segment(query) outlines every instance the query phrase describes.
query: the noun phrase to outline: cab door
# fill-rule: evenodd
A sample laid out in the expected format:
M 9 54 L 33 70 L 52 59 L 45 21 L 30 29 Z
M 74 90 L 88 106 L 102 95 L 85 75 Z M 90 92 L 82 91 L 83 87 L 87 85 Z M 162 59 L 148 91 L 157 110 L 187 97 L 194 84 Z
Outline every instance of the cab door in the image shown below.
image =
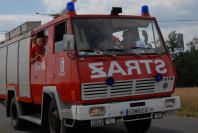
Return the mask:
M 49 85 L 53 85 L 55 81 L 55 78 L 56 76 L 54 72 L 55 64 L 55 60 L 54 45 L 54 26 L 50 26 L 48 29 L 48 36 L 49 34 L 48 43 L 48 48 L 47 52 L 48 50 L 47 57 L 47 69 L 46 84 Z
M 58 88 L 63 88 L 59 86 L 61 85 L 60 84 L 65 82 L 66 77 L 66 73 L 65 66 L 69 64 L 68 61 L 67 53 L 66 53 L 64 44 L 63 39 L 63 37 L 66 33 L 67 35 L 67 21 L 65 20 L 55 25 L 54 30 L 54 47 L 55 63 L 54 72 L 55 80 L 55 84 L 56 84 L 60 87 Z
M 31 89 L 35 91 L 31 91 L 33 97 L 33 101 L 38 104 L 41 103 L 42 99 L 42 92 L 43 86 L 47 85 L 46 84 L 47 76 L 47 66 L 48 62 L 47 61 L 48 45 L 48 29 L 41 31 L 34 35 L 34 36 L 38 36 L 43 37 L 44 41 L 43 48 L 44 48 L 44 52 L 41 58 L 40 59 L 33 62 L 31 62 Z M 31 48 L 33 48 L 35 44 L 35 41 L 32 41 L 31 44 Z
M 80 88 L 78 73 L 77 68 L 77 63 L 75 59 L 74 46 L 75 45 L 71 43 L 71 48 L 69 48 L 70 50 L 68 51 L 68 47 L 70 46 L 66 46 L 67 42 L 66 43 L 66 38 L 67 34 L 69 39 L 70 34 L 72 38 L 72 36 L 70 33 L 69 35 L 68 26 L 68 22 L 67 20 L 59 23 L 54 27 L 54 47 L 55 63 L 54 72 L 55 78 L 54 82 L 57 88 L 58 93 L 61 99 L 66 102 L 75 102 L 79 96 L 77 96 L 79 91 L 75 89 Z M 70 42 L 74 42 L 73 39 L 70 40 L 72 41 Z

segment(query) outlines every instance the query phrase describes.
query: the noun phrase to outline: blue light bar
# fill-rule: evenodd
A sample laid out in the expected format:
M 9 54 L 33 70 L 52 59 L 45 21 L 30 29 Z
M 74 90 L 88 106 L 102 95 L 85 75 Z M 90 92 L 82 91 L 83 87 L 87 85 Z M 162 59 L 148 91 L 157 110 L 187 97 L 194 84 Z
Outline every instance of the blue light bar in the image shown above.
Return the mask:
M 148 5 L 143 5 L 142 8 L 141 13 L 142 11 L 142 16 L 150 16 L 149 9 Z

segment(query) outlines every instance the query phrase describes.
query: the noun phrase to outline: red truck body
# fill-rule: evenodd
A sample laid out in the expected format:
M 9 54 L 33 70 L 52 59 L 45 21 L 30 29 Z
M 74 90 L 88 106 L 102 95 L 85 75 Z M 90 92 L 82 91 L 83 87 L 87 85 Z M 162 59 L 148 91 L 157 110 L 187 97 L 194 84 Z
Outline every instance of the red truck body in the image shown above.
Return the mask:
M 178 97 L 172 97 L 175 88 L 176 74 L 175 70 L 156 20 L 154 17 L 146 16 L 136 16 L 120 15 L 116 16 L 108 15 L 63 15 L 45 24 L 35 28 L 26 36 L 22 34 L 18 38 L 12 39 L 0 45 L 1 49 L 6 51 L 5 68 L 0 70 L 5 70 L 7 75 L 5 80 L 5 84 L 1 84 L 0 100 L 7 100 L 7 116 L 13 115 L 9 108 L 12 104 L 12 98 L 15 97 L 17 102 L 22 106 L 27 106 L 31 108 L 37 106 L 41 111 L 30 112 L 35 113 L 42 112 L 45 107 L 50 104 L 50 101 L 55 101 L 57 106 L 61 105 L 62 110 L 58 109 L 61 112 L 66 110 L 63 108 L 69 106 L 72 112 L 75 107 L 77 116 L 69 116 L 65 115 L 61 116 L 61 120 L 72 118 L 73 121 L 94 120 L 99 120 L 109 118 L 114 118 L 116 119 L 122 117 L 122 112 L 120 115 L 98 116 L 87 118 L 81 118 L 80 114 L 84 112 L 80 110 L 84 107 L 89 108 L 87 113 L 90 113 L 90 106 L 100 106 L 104 104 L 106 110 L 106 104 L 116 110 L 119 110 L 111 104 L 125 105 L 127 103 L 131 104 L 135 102 L 140 103 L 147 103 L 147 100 L 152 100 L 164 98 L 162 101 L 169 101 L 173 100 L 174 104 L 172 108 L 168 109 L 161 108 L 149 113 L 154 117 L 154 113 L 159 112 L 163 114 L 167 111 L 174 111 L 180 107 L 180 102 Z M 82 56 L 77 49 L 78 43 L 76 38 L 74 42 L 74 49 L 56 52 L 56 46 L 59 44 L 56 41 L 56 34 L 62 34 L 59 25 L 65 23 L 65 34 L 77 36 L 74 25 L 76 19 L 99 19 L 139 20 L 152 21 L 155 26 L 162 45 L 164 48 L 164 53 L 160 54 L 123 54 L 114 56 L 112 53 L 103 54 L 85 55 Z M 48 38 L 46 46 L 46 51 L 40 60 L 30 64 L 31 56 L 31 47 L 33 47 L 34 43 L 31 38 L 38 34 L 42 34 L 47 35 Z M 9 51 L 11 45 L 16 45 L 16 55 L 10 55 Z M 27 49 L 23 51 L 21 47 L 22 43 L 20 41 L 25 39 L 28 38 L 25 45 Z M 28 113 L 20 113 L 21 119 L 29 120 L 35 122 L 32 120 L 27 118 Z M 13 69 L 14 74 L 16 76 L 16 80 L 9 79 L 9 75 Z M 149 102 L 148 108 L 153 104 L 153 111 L 156 106 L 154 101 Z M 17 62 L 13 61 L 9 58 L 17 56 Z M 157 76 L 162 76 L 161 81 L 156 81 Z M 113 85 L 108 85 L 108 79 L 113 81 Z M 51 100 L 46 100 L 45 93 L 49 96 Z M 40 117 L 40 122 L 36 123 L 42 125 L 42 117 Z M 27 107 L 21 107 L 17 110 L 22 110 Z M 111 113 L 111 111 L 105 110 L 105 112 Z M 23 58 L 27 57 L 23 63 Z M 123 107 L 123 112 L 125 112 L 125 107 Z M 91 121 L 93 127 L 94 126 L 93 121 Z M 11 69 L 7 67 L 11 65 Z M 19 44 L 14 43 L 19 41 Z

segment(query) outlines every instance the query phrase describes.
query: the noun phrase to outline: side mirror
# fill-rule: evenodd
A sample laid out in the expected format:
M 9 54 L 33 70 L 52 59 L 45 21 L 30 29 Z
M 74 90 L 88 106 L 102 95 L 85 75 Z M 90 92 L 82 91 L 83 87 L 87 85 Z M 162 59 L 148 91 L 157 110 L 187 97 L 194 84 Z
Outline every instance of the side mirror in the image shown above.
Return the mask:
M 69 34 L 65 34 L 63 37 L 64 49 L 66 51 L 73 51 L 74 49 L 74 35 Z

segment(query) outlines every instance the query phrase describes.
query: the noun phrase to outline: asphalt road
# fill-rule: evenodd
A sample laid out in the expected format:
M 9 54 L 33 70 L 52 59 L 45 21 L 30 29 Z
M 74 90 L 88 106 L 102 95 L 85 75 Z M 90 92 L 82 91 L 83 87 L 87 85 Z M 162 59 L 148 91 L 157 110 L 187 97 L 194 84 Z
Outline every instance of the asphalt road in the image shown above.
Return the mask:
M 150 129 L 148 132 L 149 133 L 198 133 L 198 119 L 188 118 L 173 116 L 174 117 L 169 117 L 162 120 L 154 120 Z M 13 129 L 9 118 L 6 118 L 5 114 L 5 110 L 1 104 L 0 106 L 0 133 L 44 133 L 39 126 L 32 124 L 31 124 L 27 127 L 25 127 L 23 131 L 17 131 Z M 118 123 L 118 124 L 112 126 L 108 126 L 100 128 L 89 128 L 81 129 L 81 131 L 77 131 L 78 132 L 82 132 L 84 130 L 83 132 L 91 133 L 128 133 L 128 131 L 127 131 L 122 123 Z

